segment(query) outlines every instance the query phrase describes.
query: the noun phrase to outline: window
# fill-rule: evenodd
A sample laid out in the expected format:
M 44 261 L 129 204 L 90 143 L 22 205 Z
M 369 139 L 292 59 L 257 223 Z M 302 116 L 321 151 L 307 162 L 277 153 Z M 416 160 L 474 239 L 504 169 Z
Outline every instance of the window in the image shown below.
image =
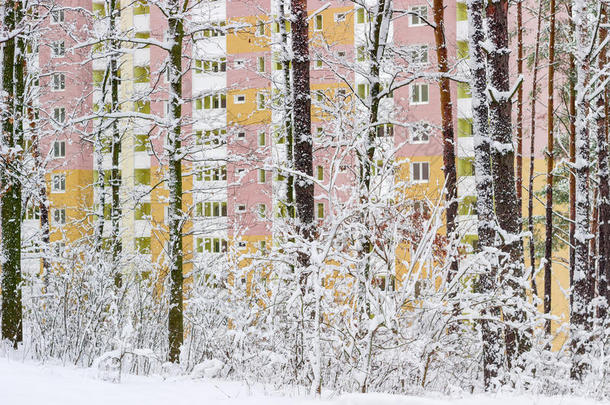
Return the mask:
M 258 169 L 258 182 L 261 183 L 265 183 L 266 181 L 266 171 L 263 169 Z
M 324 203 L 317 203 L 316 208 L 317 206 L 316 213 L 318 219 L 323 219 L 325 215 Z
M 412 48 L 410 54 L 410 62 L 414 64 L 427 64 L 429 61 L 428 56 L 429 54 L 428 49 L 428 45 L 417 45 Z
M 321 138 L 324 132 L 324 131 L 323 127 L 317 127 L 316 130 L 316 136 L 317 138 Z
M 323 16 L 319 14 L 318 13 L 315 17 L 314 30 L 317 31 L 322 31 L 323 27 Z
M 337 54 L 338 58 L 344 58 L 346 56 L 346 52 L 344 51 L 338 51 Z
M 344 12 L 342 13 L 336 13 L 334 14 L 334 18 L 335 22 L 341 22 L 346 20 L 346 13 Z
M 195 60 L 195 73 L 209 73 L 226 72 L 226 57 L 221 57 L 223 58 L 208 60 Z
M 66 118 L 65 109 L 64 107 L 57 107 L 59 108 L 54 108 L 54 112 L 53 117 L 54 115 L 54 120 L 59 123 L 64 123 Z
M 412 181 L 418 183 L 424 183 L 429 181 L 429 162 L 413 162 L 411 166 L 412 176 Z
M 65 75 L 62 73 L 56 73 L 52 75 L 52 86 L 53 90 L 57 91 L 66 89 L 65 88 Z
M 52 57 L 61 57 L 65 56 L 65 45 L 64 41 L 54 41 L 56 42 L 52 42 L 51 46 L 52 52 Z
M 237 60 L 234 60 L 234 68 L 236 69 L 240 69 L 244 67 L 245 65 L 245 64 L 244 60 L 239 59 L 235 59 Z
M 367 55 L 366 48 L 363 44 L 362 46 L 358 46 L 356 51 L 357 55 L 357 61 L 363 61 L 367 60 Z
M 66 149 L 65 148 L 65 141 L 54 141 L 53 146 L 53 157 L 56 158 L 64 158 L 65 156 Z
M 258 204 L 258 214 L 260 218 L 264 218 L 266 217 L 267 209 L 266 205 L 262 203 L 260 204 Z
M 243 131 L 241 131 L 237 133 L 237 138 L 240 140 L 245 140 L 246 136 L 246 133 Z
M 323 68 L 323 63 L 321 59 L 316 59 L 314 62 L 314 68 L 315 70 L 319 70 Z
M 214 37 L 225 36 L 226 34 L 225 29 L 226 23 L 225 21 L 221 21 L 221 22 L 210 23 L 211 27 L 203 30 L 203 34 L 202 32 L 203 37 Z
M 263 240 L 259 242 L 259 249 L 261 253 L 266 253 L 266 242 L 267 241 Z
M 429 133 L 426 129 L 422 128 L 415 128 L 410 131 L 411 135 L 411 142 L 414 143 L 427 143 L 429 140 Z
M 228 248 L 228 244 L 226 239 L 218 238 L 205 238 L 203 241 L 203 248 L 199 251 L 199 245 L 201 247 L 200 238 L 198 238 L 198 252 L 202 253 L 204 251 L 210 253 L 222 253 L 226 252 Z
M 246 248 L 247 245 L 245 241 L 239 241 L 237 245 L 238 245 L 238 248 Z M 243 279 L 245 283 L 245 281 L 243 278 L 242 281 Z
M 200 202 L 196 203 L 195 210 L 195 215 L 198 217 L 227 217 L 227 202 L 221 202 L 217 201 L 215 202 Z
M 364 8 L 358 8 L 356 11 L 356 22 L 357 24 L 361 24 L 365 22 L 365 12 Z
M 410 104 L 427 104 L 429 101 L 429 87 L 427 83 L 418 83 L 411 86 L 411 97 Z
M 266 134 L 264 131 L 260 131 L 258 135 L 258 145 L 261 146 L 265 146 L 266 144 Z
M 322 181 L 324 180 L 324 170 L 323 166 L 317 166 L 316 169 L 316 174 L 317 180 Z
M 260 37 L 265 35 L 265 29 L 264 22 L 262 21 L 258 21 L 256 25 L 256 36 Z
M 30 203 L 27 207 L 25 219 L 28 220 L 36 220 L 40 219 L 40 207 L 37 205 L 35 206 L 31 204 Z
M 261 57 L 257 57 L 257 72 L 265 72 L 265 59 L 262 55 Z
M 210 130 L 202 131 L 196 131 L 195 135 L 196 137 L 196 144 L 200 145 L 204 144 L 205 145 L 222 145 L 226 144 L 226 129 L 221 128 L 219 129 Z
M 222 109 L 226 108 L 226 94 L 222 93 L 214 94 L 203 97 L 203 109 Z M 201 109 L 201 100 L 196 105 L 197 109 Z
M 210 167 L 205 167 L 200 171 L 198 172 L 197 177 L 197 181 L 226 181 L 227 173 L 226 166 L 212 166 Z
M 411 7 L 410 11 L 409 20 L 409 26 L 422 26 L 426 24 L 425 20 L 427 20 L 427 5 L 420 5 Z
M 381 124 L 383 125 L 378 125 L 376 129 L 377 131 L 377 137 L 389 137 L 393 136 L 393 124 Z
M 236 170 L 236 176 L 238 179 L 245 175 L 246 170 L 243 168 L 239 168 L 237 169 Z
M 65 18 L 64 10 L 62 9 L 58 10 L 56 10 L 51 13 L 51 18 L 52 16 L 51 23 L 53 24 L 57 24 L 63 22 L 64 22 Z
M 261 92 L 257 93 L 257 106 L 258 110 L 264 110 L 266 105 L 266 95 L 264 92 Z
M 246 211 L 246 205 L 244 204 L 238 204 L 236 207 L 236 212 L 239 213 L 245 213 Z
M 53 175 L 52 176 L 52 192 L 64 192 L 66 188 L 66 179 L 65 174 L 55 174 Z
M 62 225 L 66 223 L 66 210 L 63 208 L 59 209 L 54 209 L 53 214 L 53 220 L 56 225 Z
M 241 104 L 245 103 L 246 99 L 246 96 L 244 95 L 235 95 L 234 98 L 234 103 L 237 104 Z

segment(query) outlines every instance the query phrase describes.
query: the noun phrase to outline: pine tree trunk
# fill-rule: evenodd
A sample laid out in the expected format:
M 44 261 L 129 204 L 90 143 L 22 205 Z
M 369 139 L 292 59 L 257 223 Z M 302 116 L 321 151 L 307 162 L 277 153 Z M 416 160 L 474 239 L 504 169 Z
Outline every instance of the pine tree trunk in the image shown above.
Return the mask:
M 183 269 L 182 234 L 182 191 L 183 187 L 182 180 L 181 136 L 182 94 L 182 47 L 184 36 L 183 18 L 182 13 L 186 11 L 180 8 L 180 0 L 172 0 L 169 6 L 170 13 L 168 17 L 168 30 L 172 45 L 169 56 L 169 73 L 170 77 L 169 94 L 169 106 L 172 123 L 167 132 L 168 142 L 168 178 L 169 198 L 168 205 L 169 227 L 169 263 L 170 289 L 168 330 L 169 344 L 169 361 L 176 363 L 180 362 L 180 352 L 184 337 L 183 314 Z
M 542 2 L 540 2 L 538 9 L 537 26 L 534 57 L 532 80 L 531 114 L 530 129 L 529 171 L 528 180 L 528 217 L 529 251 L 531 282 L 534 295 L 538 295 L 537 287 L 535 278 L 536 278 L 535 244 L 534 235 L 533 201 L 534 195 L 534 184 L 533 186 L 534 174 L 535 146 L 536 112 L 538 89 L 538 81 L 539 59 L 540 55 L 539 50 L 541 30 L 542 12 Z
M 502 278 L 510 289 L 521 299 L 525 299 L 525 292 L 520 284 L 523 273 L 523 254 L 519 235 L 521 231 L 521 213 L 516 194 L 515 185 L 514 160 L 515 156 L 512 140 L 512 102 L 509 97 L 502 96 L 510 91 L 509 51 L 508 34 L 508 0 L 493 1 L 486 4 L 489 38 L 491 48 L 487 55 L 489 74 L 489 88 L 491 99 L 489 106 L 490 120 L 489 128 L 493 143 L 491 148 L 494 199 L 498 224 L 503 233 L 503 237 L 509 236 L 500 243 L 500 249 L 503 255 Z M 506 339 L 507 363 L 510 369 L 528 346 L 528 340 L 518 329 L 508 326 L 505 331 Z M 509 307 L 505 305 L 503 309 L 504 318 L 511 323 L 520 324 L 525 321 L 525 315 L 519 305 Z
M 516 167 L 516 190 L 519 207 L 522 207 L 523 169 L 523 86 L 520 86 L 517 92 L 517 118 L 516 122 L 517 138 Z M 523 76 L 523 58 L 524 60 L 523 51 L 523 0 L 517 0 L 517 72 L 519 76 Z
M 487 96 L 487 84 L 486 63 L 481 45 L 485 40 L 483 17 L 484 0 L 470 0 L 469 5 L 468 16 L 469 22 L 471 73 L 471 87 L 473 102 L 473 138 L 475 154 L 475 174 L 477 194 L 477 200 L 476 204 L 478 219 L 477 225 L 479 239 L 478 250 L 489 258 L 485 261 L 491 266 L 481 274 L 477 290 L 482 294 L 490 294 L 497 290 L 498 270 L 494 263 L 495 233 L 494 228 L 496 221 L 493 209 L 493 183 L 491 163 L 491 138 L 489 134 L 489 126 Z M 482 314 L 483 366 L 484 387 L 487 391 L 492 388 L 495 380 L 503 367 L 504 361 L 502 342 L 502 332 L 498 322 L 501 316 L 500 309 L 496 304 L 484 309 Z
M 575 193 L 575 258 L 572 291 L 573 296 L 571 312 L 571 337 L 573 352 L 573 359 L 571 373 L 572 378 L 581 380 L 589 366 L 586 357 L 589 342 L 588 331 L 592 325 L 592 316 L 590 304 L 593 298 L 594 284 L 594 275 L 589 265 L 590 214 L 589 181 L 590 137 L 587 122 L 589 103 L 587 93 L 590 65 L 588 50 L 589 46 L 588 41 L 589 36 L 586 18 L 586 6 L 583 0 L 574 0 L 572 4 L 574 31 L 576 78 L 575 158 L 575 178 L 576 182 Z
M 598 294 L 600 298 L 606 299 L 605 302 L 600 303 L 599 312 L 599 316 L 602 320 L 606 318 L 608 303 L 608 275 L 610 271 L 610 266 L 608 262 L 610 258 L 610 174 L 608 163 L 608 140 L 607 113 L 608 92 L 607 88 L 602 91 L 597 100 L 597 108 L 598 112 L 596 130 L 597 130 L 598 166 L 599 194 L 599 204 L 598 206 L 599 216 L 597 267 Z M 599 44 L 603 43 L 608 35 L 606 25 L 608 21 L 606 5 L 601 4 L 602 18 L 599 34 Z M 598 55 L 598 66 L 601 72 L 605 67 L 607 62 L 606 47 Z
M 445 213 L 447 233 L 449 238 L 456 238 L 456 221 L 458 209 L 457 188 L 456 181 L 457 177 L 455 159 L 455 142 L 453 120 L 453 106 L 451 98 L 449 72 L 444 22 L 444 0 L 434 0 L 433 6 L 434 12 L 434 21 L 435 27 L 434 32 L 436 48 L 438 71 L 442 76 L 439 81 L 441 116 L 441 121 L 443 140 L 443 158 L 445 177 L 446 196 L 445 194 L 447 207 Z M 457 252 L 450 252 L 451 263 L 447 281 L 451 281 L 458 272 L 459 266 Z
M 306 176 L 313 177 L 313 148 L 311 132 L 311 117 L 309 41 L 308 31 L 307 4 L 306 0 L 291 0 L 292 21 L 293 81 L 293 116 L 294 158 L 295 171 Z M 313 240 L 314 222 L 314 183 L 307 178 L 297 175 L 294 184 L 296 214 L 298 223 L 298 231 L 305 241 Z M 299 251 L 298 260 L 303 272 L 310 266 L 310 255 L 305 251 Z
M 23 152 L 18 152 L 17 148 L 23 146 L 23 123 L 25 80 L 25 41 L 22 36 L 10 36 L 3 45 L 2 66 L 2 82 L 4 111 L 0 112 L 2 119 L 2 146 L 8 148 L 8 153 L 2 156 L 3 166 L 0 175 L 2 190 L 0 198 L 0 212 L 2 223 L 1 251 L 3 256 L 1 289 L 2 293 L 2 339 L 10 340 L 15 348 L 23 338 L 22 314 L 21 243 L 22 203 L 22 186 L 19 178 L 24 175 L 21 165 Z M 4 19 L 2 23 L 4 29 L 11 33 L 23 27 L 24 11 L 22 1 L 6 0 L 4 4 Z
M 545 221 L 546 225 L 545 246 L 544 273 L 544 313 L 549 315 L 551 311 L 552 271 L 553 226 L 553 181 L 554 159 L 554 91 L 555 51 L 555 12 L 556 14 L 555 0 L 550 0 L 549 7 L 549 16 L 550 20 L 549 35 L 549 57 L 548 80 L 547 133 L 547 162 L 546 185 L 546 216 Z M 551 321 L 547 319 L 545 327 L 547 333 L 551 334 Z

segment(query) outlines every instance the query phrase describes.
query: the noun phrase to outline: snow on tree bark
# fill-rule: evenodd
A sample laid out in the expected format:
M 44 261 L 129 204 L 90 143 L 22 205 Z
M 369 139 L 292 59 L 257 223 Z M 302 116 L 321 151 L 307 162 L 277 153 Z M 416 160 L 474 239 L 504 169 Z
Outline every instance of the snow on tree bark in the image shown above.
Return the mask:
M 581 380 L 589 366 L 589 361 L 586 356 L 589 344 L 588 330 L 591 329 L 593 316 L 591 302 L 593 298 L 594 282 L 594 275 L 589 263 L 590 217 L 589 177 L 590 139 L 588 124 L 588 117 L 589 101 L 587 95 L 589 80 L 590 63 L 589 56 L 589 26 L 587 6 L 585 0 L 572 0 L 572 17 L 574 24 L 574 53 L 576 73 L 576 79 L 575 90 L 576 94 L 575 139 L 575 161 L 574 165 L 575 177 L 575 250 L 572 295 L 570 336 L 572 344 L 572 364 L 571 375 L 573 379 Z
M 25 35 L 10 35 L 3 45 L 2 56 L 2 73 L 3 107 L 1 112 L 2 130 L 1 148 L 3 165 L 0 175 L 1 194 L 0 199 L 0 214 L 2 221 L 1 256 L 2 271 L 1 275 L 2 305 L 2 338 L 10 341 L 15 348 L 23 339 L 23 332 L 21 256 L 22 200 L 22 190 L 21 177 L 25 174 L 21 171 L 23 136 L 23 122 L 25 82 Z M 4 17 L 1 28 L 12 34 L 24 28 L 25 12 L 22 1 L 8 0 L 4 4 Z

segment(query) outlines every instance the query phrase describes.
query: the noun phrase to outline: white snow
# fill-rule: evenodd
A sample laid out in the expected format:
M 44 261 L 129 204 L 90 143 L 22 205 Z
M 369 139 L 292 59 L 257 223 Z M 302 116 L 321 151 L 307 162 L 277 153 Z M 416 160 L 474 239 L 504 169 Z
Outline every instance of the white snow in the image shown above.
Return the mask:
M 29 405 L 71 405 L 76 404 L 99 405 L 135 405 L 139 404 L 154 405 L 168 404 L 175 405 L 219 404 L 228 405 L 373 405 L 500 405 L 593 405 L 602 403 L 586 399 L 570 397 L 549 397 L 515 396 L 505 394 L 491 395 L 476 395 L 457 398 L 432 397 L 428 398 L 380 394 L 349 394 L 336 396 L 331 394 L 323 395 L 322 399 L 288 394 L 288 390 L 283 392 L 267 388 L 260 385 L 206 378 L 145 376 L 123 375 L 121 383 L 112 383 L 97 379 L 95 369 L 82 369 L 54 364 L 40 364 L 14 359 L 0 358 L 0 388 L 2 404 Z

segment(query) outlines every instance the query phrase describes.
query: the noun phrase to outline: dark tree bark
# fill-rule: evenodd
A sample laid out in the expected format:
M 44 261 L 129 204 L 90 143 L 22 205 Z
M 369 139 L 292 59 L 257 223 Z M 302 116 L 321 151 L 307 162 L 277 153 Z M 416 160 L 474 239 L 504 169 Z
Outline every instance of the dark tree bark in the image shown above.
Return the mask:
M 550 314 L 551 310 L 552 272 L 553 225 L 553 181 L 554 159 L 554 89 L 555 55 L 555 15 L 556 11 L 555 0 L 550 0 L 549 7 L 549 56 L 548 83 L 547 127 L 547 162 L 546 185 L 546 216 L 545 221 L 546 225 L 545 246 L 544 271 L 544 296 L 543 305 L 545 314 Z M 547 318 L 545 328 L 547 333 L 551 334 L 551 321 Z
M 492 257 L 495 246 L 495 232 L 494 228 L 496 221 L 493 209 L 493 183 L 491 161 L 491 138 L 489 132 L 489 124 L 487 98 L 487 85 L 486 62 L 481 44 L 485 41 L 483 17 L 484 5 L 483 0 L 474 0 L 469 2 L 468 18 L 472 29 L 470 33 L 471 55 L 471 88 L 473 100 L 473 131 L 475 155 L 475 169 L 477 196 L 477 210 L 478 220 L 477 224 L 479 239 L 478 248 L 482 254 L 490 255 L 488 262 L 490 267 L 482 271 L 477 291 L 482 294 L 487 294 L 498 289 L 498 270 Z M 502 332 L 498 321 L 501 316 L 500 306 L 494 304 L 483 309 L 482 331 L 483 347 L 483 372 L 485 390 L 493 389 L 493 384 L 504 364 L 504 349 L 502 343 Z
M 522 207 L 523 169 L 523 86 L 520 86 L 517 92 L 517 118 L 516 122 L 517 138 L 516 167 L 516 192 L 519 206 Z M 517 72 L 519 76 L 523 76 L 523 44 L 523 0 L 517 0 Z
M 182 228 L 183 224 L 182 211 L 182 188 L 181 124 L 183 96 L 182 89 L 182 54 L 184 35 L 184 14 L 188 8 L 188 1 L 184 1 L 181 6 L 180 0 L 171 0 L 168 5 L 168 30 L 172 45 L 169 55 L 169 106 L 173 124 L 168 130 L 168 177 L 169 199 L 168 207 L 169 225 L 169 263 L 170 289 L 168 329 L 169 335 L 169 361 L 178 363 L 184 336 L 183 313 L 183 257 Z
M 504 235 L 499 248 L 504 256 L 501 260 L 502 264 L 502 279 L 520 299 L 525 299 L 525 292 L 520 284 L 523 273 L 523 254 L 519 235 L 521 231 L 521 213 L 516 194 L 514 164 L 515 154 L 512 141 L 512 100 L 506 96 L 510 91 L 510 83 L 508 31 L 508 0 L 500 0 L 487 3 L 486 10 L 489 38 L 491 48 L 487 55 L 489 74 L 489 93 L 491 100 L 489 104 L 490 132 L 493 142 L 491 149 L 494 198 L 498 225 Z M 528 339 L 516 328 L 509 326 L 505 330 L 506 340 L 507 363 L 510 369 L 529 345 Z M 503 305 L 503 317 L 513 324 L 522 324 L 525 319 L 525 314 L 519 305 Z
M 293 124 L 294 146 L 294 168 L 297 173 L 294 184 L 295 202 L 298 231 L 305 241 L 313 240 L 314 222 L 314 184 L 310 179 L 313 175 L 313 149 L 311 131 L 311 117 L 309 39 L 308 32 L 307 0 L 291 0 L 292 22 L 292 45 L 293 57 L 292 66 L 293 82 L 292 86 L 293 92 Z M 302 251 L 298 254 L 299 264 L 305 272 L 310 264 L 310 258 L 308 252 Z
M 24 175 L 21 170 L 22 154 L 17 148 L 23 145 L 23 123 L 25 80 L 25 59 L 26 49 L 24 35 L 9 36 L 3 46 L 2 67 L 2 85 L 4 96 L 4 111 L 0 111 L 2 124 L 2 144 L 10 149 L 2 157 L 4 167 L 0 170 L 1 200 L 2 237 L 0 242 L 3 256 L 3 262 L 1 275 L 2 299 L 2 338 L 10 341 L 16 349 L 23 338 L 22 315 L 21 268 L 22 185 L 19 177 Z M 22 28 L 25 16 L 22 1 L 6 0 L 4 4 L 4 18 L 1 26 L 10 33 Z
M 435 27 L 434 31 L 438 69 L 439 72 L 442 76 L 439 81 L 441 117 L 441 121 L 443 141 L 443 159 L 444 167 L 446 192 L 445 197 L 447 206 L 445 214 L 447 233 L 448 237 L 452 238 L 456 238 L 456 219 L 458 210 L 457 189 L 456 181 L 457 177 L 455 161 L 455 141 L 453 121 L 453 106 L 451 98 L 448 59 L 445 35 L 444 18 L 444 0 L 434 0 L 433 6 Z M 450 255 L 451 263 L 447 281 L 451 281 L 458 272 L 458 256 L 454 251 Z
M 576 182 L 575 193 L 575 251 L 572 293 L 571 322 L 572 361 L 571 377 L 581 381 L 589 367 L 586 355 L 588 350 L 590 337 L 589 333 L 593 320 L 592 309 L 590 304 L 593 298 L 595 274 L 589 263 L 590 213 L 589 183 L 590 163 L 590 136 L 587 121 L 589 106 L 587 90 L 589 84 L 590 60 L 588 49 L 590 45 L 589 30 L 587 24 L 585 3 L 578 0 L 574 0 L 572 9 L 574 26 L 576 80 L 575 155 L 576 160 L 574 169 Z
M 597 98 L 597 108 L 598 112 L 596 129 L 597 133 L 598 163 L 599 199 L 598 212 L 599 224 L 598 235 L 597 273 L 598 293 L 600 298 L 606 299 L 606 302 L 600 304 L 599 311 L 599 317 L 604 320 L 607 314 L 608 302 L 608 275 L 610 271 L 609 261 L 610 257 L 610 174 L 608 163 L 608 137 L 607 114 L 608 91 L 606 87 Z M 600 5 L 602 13 L 599 35 L 599 43 L 602 44 L 605 40 L 608 34 L 606 26 L 608 20 L 607 15 L 606 5 Z M 606 47 L 603 48 L 598 57 L 598 67 L 600 71 L 605 68 L 607 61 Z

